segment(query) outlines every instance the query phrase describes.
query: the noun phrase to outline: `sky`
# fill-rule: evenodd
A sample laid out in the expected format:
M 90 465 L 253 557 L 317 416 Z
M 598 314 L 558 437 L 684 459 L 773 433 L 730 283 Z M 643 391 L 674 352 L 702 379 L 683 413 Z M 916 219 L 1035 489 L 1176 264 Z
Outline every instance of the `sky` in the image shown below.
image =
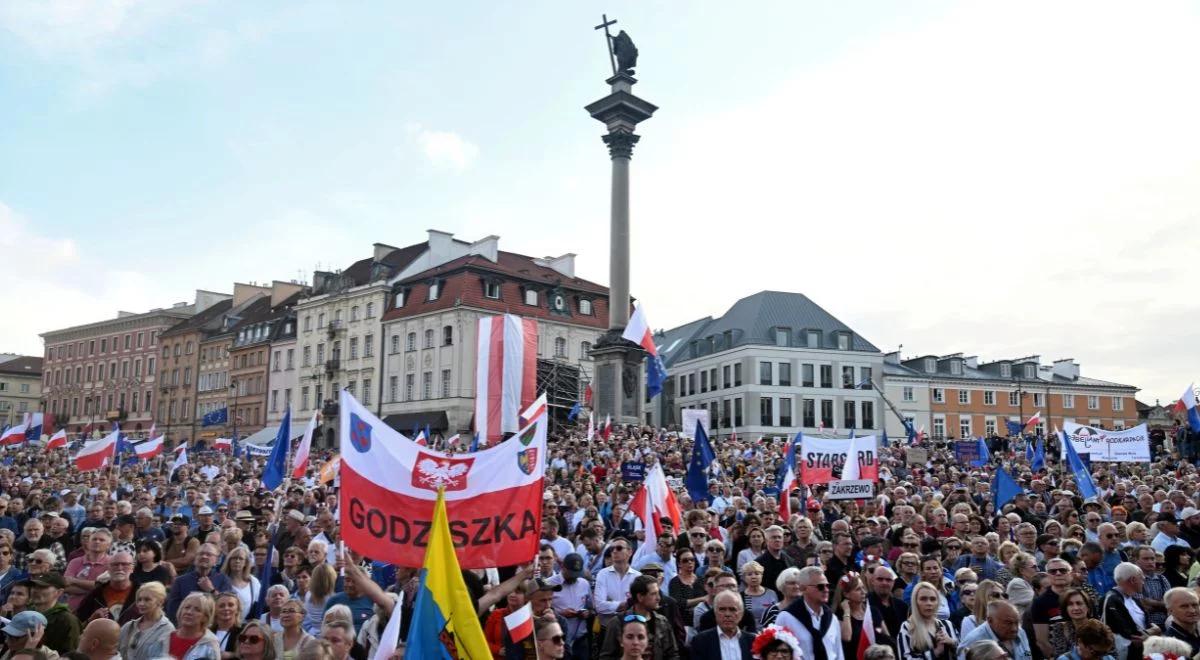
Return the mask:
M 1037 354 L 1044 360 L 1075 357 L 1086 376 L 1137 385 L 1141 401 L 1173 401 L 1197 375 L 1200 318 L 1193 280 L 1200 202 L 1200 6 L 1197 2 L 761 2 L 739 5 L 717 2 L 209 2 L 200 0 L 9 0 L 0 4 L 0 245 L 7 255 L 0 351 L 42 354 L 39 332 L 191 300 L 195 288 L 229 292 L 234 281 L 309 280 L 315 268 L 336 270 L 370 254 L 372 243 L 412 244 L 436 227 L 467 241 L 498 234 L 501 249 L 538 256 L 577 252 L 580 276 L 608 282 L 609 161 L 599 125 L 582 108 L 605 94 L 609 66 L 603 38 L 593 28 L 605 13 L 630 33 L 640 50 L 635 92 L 661 109 L 643 125 L 631 165 L 632 290 L 657 328 L 725 312 L 737 299 L 764 289 L 803 292 L 886 352 L 902 347 L 904 357 L 962 352 L 986 360 Z

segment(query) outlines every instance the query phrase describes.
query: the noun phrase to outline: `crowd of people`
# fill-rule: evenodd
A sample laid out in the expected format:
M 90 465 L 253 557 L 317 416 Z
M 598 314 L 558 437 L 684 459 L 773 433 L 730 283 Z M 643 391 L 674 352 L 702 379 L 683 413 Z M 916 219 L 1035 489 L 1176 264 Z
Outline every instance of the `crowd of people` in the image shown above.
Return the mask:
M 779 493 L 783 439 L 717 438 L 706 497 L 693 499 L 684 484 L 693 441 L 670 431 L 629 426 L 591 443 L 573 429 L 552 435 L 545 482 L 540 551 L 528 565 L 463 572 L 494 659 L 637 659 L 976 660 L 1132 660 L 1200 656 L 1200 605 L 1195 548 L 1200 547 L 1200 474 L 1168 450 L 1154 464 L 1096 463 L 1091 468 L 1100 496 L 1083 501 L 1069 472 L 1047 451 L 1047 470 L 1031 471 L 1020 441 L 995 443 L 989 465 L 961 465 L 947 443 L 926 442 L 922 464 L 903 445 L 879 448 L 877 495 L 865 500 L 830 500 L 823 485 L 802 486 L 788 495 Z M 71 468 L 65 452 L 9 448 L 0 467 L 0 606 L 6 658 L 246 659 L 372 658 L 383 643 L 400 659 L 420 579 L 417 567 L 393 567 L 339 546 L 336 484 L 317 483 L 318 456 L 308 477 L 269 493 L 261 487 L 262 458 L 215 452 L 193 453 L 190 464 L 173 473 L 166 459 L 83 474 Z M 661 464 L 682 511 L 678 526 L 668 518 L 647 527 L 629 508 L 639 485 L 623 467 Z M 1022 492 L 996 510 L 989 484 L 1001 465 L 1019 481 Z M 503 619 L 529 603 L 534 616 L 534 634 L 514 642 Z M 382 639 L 396 607 L 403 617 L 397 640 Z M 781 519 L 779 497 L 790 496 L 790 517 Z

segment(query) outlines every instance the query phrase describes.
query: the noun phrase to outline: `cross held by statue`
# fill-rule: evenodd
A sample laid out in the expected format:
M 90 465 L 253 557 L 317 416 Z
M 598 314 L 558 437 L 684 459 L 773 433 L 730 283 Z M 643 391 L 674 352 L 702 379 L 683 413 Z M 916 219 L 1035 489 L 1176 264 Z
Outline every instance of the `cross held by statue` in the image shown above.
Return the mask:
M 617 72 L 616 59 L 613 50 L 613 44 L 612 37 L 608 29 L 610 25 L 615 25 L 618 21 L 607 19 L 606 14 L 602 14 L 602 24 L 594 27 L 595 30 L 605 29 L 606 43 L 610 58 L 610 62 L 614 76 Z

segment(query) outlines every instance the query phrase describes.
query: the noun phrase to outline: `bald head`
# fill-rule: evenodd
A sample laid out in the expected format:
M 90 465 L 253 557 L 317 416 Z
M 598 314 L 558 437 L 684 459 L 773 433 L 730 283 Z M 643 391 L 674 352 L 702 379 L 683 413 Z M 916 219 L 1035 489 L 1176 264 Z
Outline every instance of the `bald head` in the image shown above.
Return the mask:
M 87 624 L 80 637 L 78 651 L 85 654 L 90 658 L 98 660 L 107 660 L 113 657 L 117 651 L 120 629 L 118 623 L 110 619 L 96 619 Z

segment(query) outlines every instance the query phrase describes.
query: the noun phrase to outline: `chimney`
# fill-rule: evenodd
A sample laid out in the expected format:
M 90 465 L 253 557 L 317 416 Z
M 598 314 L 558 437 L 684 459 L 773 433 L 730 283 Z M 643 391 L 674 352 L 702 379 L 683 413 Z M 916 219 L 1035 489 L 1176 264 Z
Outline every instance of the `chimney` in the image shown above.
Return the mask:
M 271 291 L 271 299 L 270 304 L 272 309 L 294 294 L 305 289 L 303 285 L 298 284 L 294 282 L 287 282 L 276 280 L 272 282 Z M 376 244 L 377 249 L 382 244 Z
M 1066 358 L 1053 361 L 1052 372 L 1054 376 L 1056 376 L 1072 380 L 1077 380 L 1080 375 L 1080 368 L 1073 358 Z
M 885 363 L 889 364 L 898 365 L 901 363 L 900 352 L 898 351 L 895 351 L 884 354 L 883 358 Z
M 235 308 L 261 295 L 270 295 L 271 291 L 270 287 L 264 287 L 250 284 L 240 283 L 235 283 L 232 304 Z
M 964 358 L 965 363 L 969 368 L 976 369 L 978 368 L 978 356 L 969 356 Z
M 203 311 L 224 300 L 228 300 L 231 296 L 227 294 L 220 293 L 203 290 L 196 290 L 195 295 L 195 313 L 199 314 Z
M 495 235 L 490 235 L 471 243 L 468 249 L 468 254 L 481 256 L 493 262 L 494 263 L 498 261 L 498 245 L 499 237 Z
M 381 261 L 390 253 L 398 249 L 396 247 L 381 243 L 374 243 L 373 246 L 374 249 L 373 254 L 373 261 L 377 262 Z
M 567 253 L 558 257 L 549 256 L 539 259 L 535 258 L 534 261 L 537 265 L 555 270 L 557 272 L 571 278 L 575 278 L 575 253 Z
M 430 253 L 432 254 L 434 263 L 443 263 L 452 259 L 452 247 L 454 242 L 453 237 L 455 234 L 433 229 L 427 229 L 427 241 Z

